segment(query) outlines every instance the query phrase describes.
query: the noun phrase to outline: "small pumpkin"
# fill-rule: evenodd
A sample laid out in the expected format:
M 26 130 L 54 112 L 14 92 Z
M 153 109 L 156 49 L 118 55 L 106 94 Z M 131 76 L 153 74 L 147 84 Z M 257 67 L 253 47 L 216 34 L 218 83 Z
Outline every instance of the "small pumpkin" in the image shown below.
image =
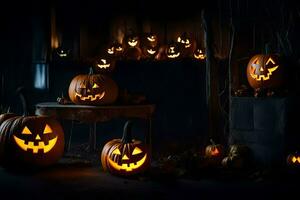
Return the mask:
M 223 153 L 223 146 L 220 144 L 216 144 L 211 138 L 210 140 L 211 144 L 206 147 L 205 150 L 205 156 L 208 158 L 222 157 Z
M 107 48 L 107 54 L 108 54 L 113 57 L 118 58 L 119 58 L 123 55 L 124 49 L 122 45 L 123 44 L 121 44 L 116 41 L 114 43 Z
M 103 105 L 110 104 L 114 103 L 117 99 L 118 95 L 118 87 L 114 80 L 107 76 L 100 74 L 94 74 L 91 67 L 90 73 L 86 75 L 82 74 L 77 76 L 73 78 L 70 84 L 68 92 L 71 101 L 76 104 L 97 105 Z
M 96 71 L 98 71 L 102 73 L 111 72 L 115 69 L 115 60 L 112 58 L 102 56 L 102 57 L 95 59 L 95 67 Z
M 192 56 L 194 51 L 195 51 L 196 44 L 194 40 L 190 37 L 188 35 L 185 31 L 183 34 L 177 37 L 177 43 L 178 43 L 183 57 L 187 57 Z
M 252 88 L 256 89 L 260 88 L 273 89 L 281 87 L 284 81 L 284 76 L 283 69 L 284 67 L 280 61 L 280 57 L 278 55 L 272 54 L 267 55 L 261 54 L 260 54 L 252 57 L 247 66 L 247 76 L 248 82 Z
M 64 150 L 64 132 L 59 122 L 47 116 L 29 116 L 27 113 L 26 104 L 24 94 L 20 94 L 22 100 L 24 112 L 24 116 L 18 116 L 14 114 L 6 115 L 7 119 L 0 124 L 0 162 L 5 166 L 10 166 L 14 167 L 18 164 L 22 164 L 22 166 L 34 167 L 47 166 L 55 163 L 62 157 Z
M 240 169 L 244 168 L 249 167 L 249 164 L 251 164 L 251 151 L 249 147 L 245 145 L 239 144 L 234 144 L 229 147 L 229 152 L 227 156 L 222 161 L 223 168 L 224 167 L 234 169 Z
M 177 43 L 172 42 L 167 46 L 166 51 L 167 58 L 172 59 L 177 59 L 181 57 L 181 54 L 180 49 Z
M 287 164 L 291 167 L 300 167 L 300 154 L 297 152 L 293 153 L 292 153 L 287 156 Z
M 199 49 L 198 47 L 194 52 L 193 57 L 197 60 L 205 60 L 206 56 L 203 50 Z
M 102 151 L 101 156 L 101 162 L 104 170 L 116 175 L 127 176 L 136 174 L 140 173 L 144 171 L 149 167 L 150 163 L 150 155 L 147 147 L 140 141 L 132 139 L 131 135 L 132 121 L 127 121 L 124 126 L 123 136 L 122 139 L 114 139 L 105 144 Z

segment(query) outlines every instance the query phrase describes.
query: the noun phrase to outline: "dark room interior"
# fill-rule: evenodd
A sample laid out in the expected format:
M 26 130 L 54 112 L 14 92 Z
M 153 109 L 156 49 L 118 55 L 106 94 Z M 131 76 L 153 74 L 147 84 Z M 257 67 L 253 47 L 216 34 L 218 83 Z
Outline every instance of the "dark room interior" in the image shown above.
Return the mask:
M 139 0 L 125 1 L 118 0 L 102 1 L 39 1 L 35 2 L 10 0 L 1 6 L 0 86 L 0 194 L 13 199 L 182 199 L 186 198 L 201 199 L 274 199 L 280 197 L 287 199 L 296 196 L 300 174 L 300 135 L 297 130 L 300 108 L 300 51 L 297 46 L 300 42 L 300 6 L 298 2 L 279 0 L 196 0 L 178 1 Z

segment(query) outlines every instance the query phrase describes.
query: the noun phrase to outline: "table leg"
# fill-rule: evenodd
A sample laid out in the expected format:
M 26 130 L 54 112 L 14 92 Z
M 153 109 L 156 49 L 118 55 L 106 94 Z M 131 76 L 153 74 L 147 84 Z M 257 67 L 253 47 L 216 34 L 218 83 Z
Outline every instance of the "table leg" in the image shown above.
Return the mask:
M 92 123 L 88 126 L 90 126 L 89 129 L 90 127 L 89 140 L 89 150 L 91 153 L 96 151 L 96 123 Z

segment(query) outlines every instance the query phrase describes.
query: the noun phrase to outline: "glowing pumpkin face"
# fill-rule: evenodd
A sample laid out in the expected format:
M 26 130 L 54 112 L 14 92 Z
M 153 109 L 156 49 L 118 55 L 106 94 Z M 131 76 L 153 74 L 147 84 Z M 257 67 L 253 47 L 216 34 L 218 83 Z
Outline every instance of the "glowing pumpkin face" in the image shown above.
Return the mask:
M 193 55 L 195 59 L 199 60 L 203 60 L 207 57 L 206 56 L 202 50 L 200 49 L 196 49 L 196 50 Z
M 292 167 L 300 167 L 300 154 L 296 152 L 296 153 L 289 154 L 287 158 L 287 164 Z
M 171 43 L 166 49 L 166 54 L 168 58 L 173 59 L 179 58 L 181 54 L 179 49 L 178 45 L 174 44 L 176 43 Z
M 65 49 L 61 47 L 57 48 L 56 51 L 57 55 L 61 58 L 65 58 L 68 57 L 69 53 L 69 50 Z
M 158 51 L 157 47 L 147 46 L 145 48 L 144 46 L 143 52 L 145 57 L 148 58 L 154 58 L 158 52 Z
M 0 146 L 3 146 L 2 142 L 7 142 L 4 152 L 4 155 L 2 151 L 0 157 L 7 162 L 20 162 L 25 163 L 31 165 L 47 165 L 52 164 L 58 160 L 62 155 L 64 151 L 64 133 L 62 128 L 59 123 L 55 120 L 48 117 L 42 116 L 17 116 L 11 118 L 4 121 L 0 127 L 1 133 L 0 138 L 1 142 Z
M 143 46 L 147 46 L 156 47 L 158 43 L 158 39 L 157 35 L 156 35 L 152 33 L 148 33 L 144 36 L 143 45 Z
M 107 53 L 112 56 L 119 57 L 123 54 L 123 49 L 122 44 L 118 43 L 119 42 L 115 42 L 108 48 L 107 49 Z
M 141 141 L 133 140 L 131 138 L 130 132 L 131 126 L 131 122 L 127 122 L 124 127 L 123 139 L 115 139 L 107 143 L 104 147 L 101 154 L 101 159 L 102 165 L 104 170 L 107 170 L 112 173 L 118 175 L 131 175 L 139 173 L 145 170 L 149 166 L 150 162 L 148 151 L 144 145 Z
M 118 93 L 118 87 L 114 81 L 107 76 L 102 75 L 98 74 L 94 74 L 91 72 L 90 74 L 86 75 L 79 75 L 73 78 L 69 87 L 69 96 L 72 102 L 76 103 L 77 104 L 100 105 L 113 103 L 117 99 Z
M 96 60 L 96 64 L 95 64 L 97 71 L 102 72 L 109 72 L 113 71 L 115 67 L 115 63 L 114 59 L 102 57 L 100 57 L 100 58 Z
M 139 39 L 138 36 L 132 35 L 130 36 L 129 36 L 127 40 L 127 45 L 128 43 L 129 47 L 137 47 L 139 43 Z
M 255 89 L 260 88 L 275 88 L 281 85 L 283 80 L 283 74 L 281 69 L 282 67 L 279 63 L 279 57 L 275 55 L 255 55 L 249 62 L 247 68 L 247 75 L 248 81 L 251 87 Z

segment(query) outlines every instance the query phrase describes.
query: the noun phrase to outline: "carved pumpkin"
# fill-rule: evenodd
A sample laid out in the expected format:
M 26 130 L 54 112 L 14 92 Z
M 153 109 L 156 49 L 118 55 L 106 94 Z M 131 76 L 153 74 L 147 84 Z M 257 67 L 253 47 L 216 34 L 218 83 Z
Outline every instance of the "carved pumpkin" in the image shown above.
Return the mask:
M 266 55 L 260 54 L 252 57 L 247 66 L 247 78 L 249 83 L 251 87 L 255 89 L 260 88 L 267 88 L 269 89 L 276 88 L 280 87 L 283 83 L 284 77 L 283 71 L 283 67 L 280 63 L 279 56 L 278 56 L 274 54 Z
M 195 50 L 196 44 L 194 40 L 193 40 L 189 37 L 188 36 L 186 32 L 181 35 L 182 36 L 177 37 L 177 41 L 179 45 L 180 49 L 181 52 L 183 57 L 187 57 L 192 56 Z
M 180 49 L 178 45 L 176 43 L 172 42 L 167 46 L 166 51 L 167 58 L 171 59 L 175 59 L 180 57 L 181 55 Z
M 211 145 L 208 145 L 205 149 L 205 156 L 208 158 L 221 157 L 223 154 L 223 146 L 220 144 L 216 144 L 211 138 L 210 143 L 211 141 Z
M 292 153 L 288 155 L 287 160 L 287 164 L 292 167 L 300 167 L 300 154 L 297 152 L 293 153 Z
M 150 32 L 151 33 L 146 33 L 144 37 L 143 38 L 142 42 L 143 46 L 154 47 L 156 47 L 158 43 L 158 39 L 157 35 L 154 34 Z
M 205 51 L 203 51 L 200 49 L 196 49 L 193 55 L 193 57 L 197 60 L 205 60 L 206 56 L 204 52 Z
M 125 176 L 137 174 L 142 172 L 148 168 L 150 164 L 150 156 L 147 147 L 140 141 L 132 139 L 131 134 L 132 121 L 127 121 L 124 127 L 123 135 L 122 139 L 115 139 L 106 143 L 102 150 L 101 157 L 101 161 L 104 171 L 108 171 L 113 174 L 118 175 Z
M 112 72 L 115 68 L 115 60 L 111 58 L 105 57 L 101 57 L 97 59 L 96 59 L 95 63 L 95 67 L 96 71 L 103 73 L 108 72 Z
M 145 58 L 155 58 L 155 56 L 156 56 L 158 52 L 158 48 L 156 47 L 149 46 L 145 46 L 143 49 L 143 53 Z
M 128 35 L 127 35 L 125 39 L 126 45 L 128 45 L 128 48 L 137 47 L 139 47 L 140 40 L 138 36 L 136 34 L 132 33 Z
M 85 75 L 79 75 L 73 78 L 71 82 L 68 90 L 70 99 L 73 103 L 77 104 L 96 105 L 100 105 L 111 104 L 115 102 L 118 96 L 118 87 L 116 83 L 112 79 L 107 76 L 99 74 L 93 74 L 93 70 L 91 69 L 89 74 Z
M 119 42 L 114 42 L 111 46 L 107 48 L 107 52 L 110 56 L 114 57 L 119 58 L 122 56 L 124 50 L 122 44 L 118 43 Z
M 44 166 L 53 164 L 59 160 L 63 154 L 64 150 L 64 132 L 59 122 L 46 116 L 29 116 L 26 114 L 25 97 L 22 97 L 24 113 L 25 113 L 23 116 L 11 116 L 1 123 L 0 128 L 0 162 L 4 165 L 14 166 L 14 164 L 19 163 L 32 167 L 37 166 Z

